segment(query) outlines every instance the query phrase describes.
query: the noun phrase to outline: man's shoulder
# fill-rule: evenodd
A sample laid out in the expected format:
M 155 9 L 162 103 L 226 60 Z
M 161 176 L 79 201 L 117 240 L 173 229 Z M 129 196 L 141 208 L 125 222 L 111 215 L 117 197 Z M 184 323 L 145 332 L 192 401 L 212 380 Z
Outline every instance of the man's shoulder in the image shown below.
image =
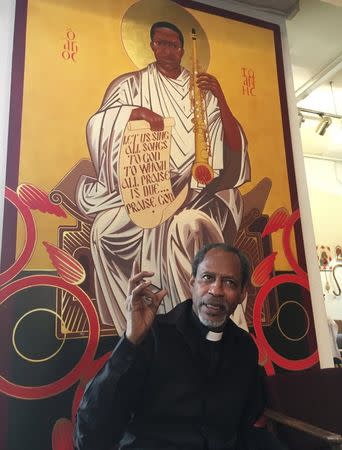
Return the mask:
M 230 318 L 229 321 L 229 326 L 233 334 L 238 336 L 244 339 L 250 340 L 251 338 L 249 332 L 239 326 Z
M 120 90 L 134 90 L 138 88 L 141 79 L 148 70 L 148 67 L 143 68 L 143 69 L 122 74 L 112 80 L 108 86 L 104 95 L 103 104 L 117 94 Z
M 140 70 L 138 71 L 134 71 L 125 73 L 120 75 L 112 80 L 108 87 L 106 91 L 105 98 L 109 96 L 113 91 L 124 84 L 129 82 L 133 82 L 139 79 L 140 76 L 142 71 Z
M 124 73 L 120 75 L 113 79 L 108 88 L 111 87 L 121 84 L 128 81 L 129 80 L 136 80 L 138 79 L 146 73 L 147 73 L 152 70 L 156 70 L 155 67 L 155 63 L 152 63 L 147 66 L 141 69 L 134 71 Z
M 164 314 L 158 314 L 156 319 L 157 319 L 158 324 L 163 325 L 173 325 L 177 324 L 180 320 L 188 314 L 190 313 L 192 306 L 192 300 L 188 299 L 176 305 L 173 309 L 168 312 Z
M 254 340 L 249 332 L 236 325 L 230 318 L 228 324 L 230 334 L 233 338 L 236 346 L 237 344 L 240 348 L 240 351 L 248 352 L 254 355 L 258 353 L 257 347 Z

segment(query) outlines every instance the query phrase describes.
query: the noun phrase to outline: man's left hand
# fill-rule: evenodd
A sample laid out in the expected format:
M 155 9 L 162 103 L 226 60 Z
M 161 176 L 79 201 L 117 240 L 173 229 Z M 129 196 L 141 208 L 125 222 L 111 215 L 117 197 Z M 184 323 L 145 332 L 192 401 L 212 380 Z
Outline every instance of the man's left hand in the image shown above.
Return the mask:
M 201 73 L 197 75 L 197 84 L 201 90 L 210 91 L 214 94 L 213 95 L 219 99 L 223 94 L 222 89 L 219 82 L 218 81 L 214 76 L 207 73 Z
M 151 281 L 145 279 L 154 275 L 154 272 L 139 271 L 138 263 L 135 261 L 133 265 L 132 275 L 131 276 L 128 283 L 128 295 L 126 299 L 126 317 L 127 323 L 126 332 L 126 336 L 129 341 L 134 344 L 139 344 L 145 337 L 152 325 L 161 302 L 167 293 L 165 290 L 161 290 L 155 293 L 150 289 Z

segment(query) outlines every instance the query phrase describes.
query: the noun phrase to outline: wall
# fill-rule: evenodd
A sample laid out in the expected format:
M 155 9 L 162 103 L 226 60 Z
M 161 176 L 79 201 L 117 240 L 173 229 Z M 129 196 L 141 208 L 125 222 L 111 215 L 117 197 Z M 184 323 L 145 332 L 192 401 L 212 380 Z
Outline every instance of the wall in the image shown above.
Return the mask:
M 341 231 L 342 227 L 342 211 L 341 207 L 342 185 L 342 163 L 326 160 L 316 159 L 305 157 L 305 167 L 309 192 L 313 221 L 315 237 L 317 244 L 330 245 L 328 246 L 341 245 L 342 237 Z
M 0 52 L 1 56 L 0 85 L 0 219 L 0 242 L 1 244 L 2 232 L 2 225 L 4 194 L 5 175 L 6 167 L 8 120 L 9 109 L 10 87 L 12 56 L 15 7 L 15 0 L 2 0 L 0 3 Z
M 342 320 L 342 314 L 341 292 L 342 284 L 342 261 L 336 261 L 335 256 L 335 245 L 341 245 L 342 239 L 342 211 L 341 207 L 342 193 L 342 166 L 341 162 L 332 161 L 305 157 L 305 164 L 314 229 L 316 242 L 318 246 L 330 246 L 332 259 L 330 266 L 333 268 L 338 265 L 334 271 L 334 277 L 332 271 L 321 271 L 320 276 L 325 302 L 324 302 L 328 316 L 334 320 Z M 321 137 L 316 135 L 316 140 Z
M 325 344 L 329 339 L 326 328 L 324 312 L 321 308 L 321 290 L 317 275 L 317 266 L 315 266 L 315 242 L 312 230 L 312 222 L 305 180 L 305 174 L 299 134 L 297 124 L 297 118 L 289 56 L 284 19 L 273 15 L 260 12 L 250 7 L 244 6 L 237 2 L 217 1 L 201 1 L 211 5 L 254 16 L 261 19 L 279 23 L 282 32 L 285 66 L 286 81 L 288 88 L 288 97 L 294 152 L 294 159 L 298 189 L 298 193 L 302 216 L 302 224 L 304 232 L 304 243 L 308 267 L 316 328 L 319 345 L 320 357 L 322 366 L 330 366 L 331 356 Z M 3 0 L 1 6 L 1 50 L 5 60 L 4 70 L 1 74 L 1 89 L 3 93 L 1 97 L 1 179 L 0 212 L 3 208 L 3 192 L 5 169 L 8 120 L 8 108 L 11 62 L 12 38 L 13 31 L 14 3 L 9 0 Z

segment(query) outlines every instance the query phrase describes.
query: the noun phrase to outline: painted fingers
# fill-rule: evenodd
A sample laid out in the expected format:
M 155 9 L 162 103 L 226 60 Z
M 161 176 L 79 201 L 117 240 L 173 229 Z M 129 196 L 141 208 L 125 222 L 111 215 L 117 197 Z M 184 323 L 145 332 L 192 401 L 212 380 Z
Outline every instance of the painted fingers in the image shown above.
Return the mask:
M 143 120 L 147 121 L 150 125 L 152 131 L 162 131 L 164 128 L 164 118 L 158 114 L 149 109 L 145 107 L 138 107 L 132 111 L 130 116 L 130 120 Z
M 199 73 L 197 77 L 197 83 L 200 89 L 206 91 L 210 91 L 216 96 L 220 95 L 221 87 L 218 81 L 214 76 L 207 73 Z

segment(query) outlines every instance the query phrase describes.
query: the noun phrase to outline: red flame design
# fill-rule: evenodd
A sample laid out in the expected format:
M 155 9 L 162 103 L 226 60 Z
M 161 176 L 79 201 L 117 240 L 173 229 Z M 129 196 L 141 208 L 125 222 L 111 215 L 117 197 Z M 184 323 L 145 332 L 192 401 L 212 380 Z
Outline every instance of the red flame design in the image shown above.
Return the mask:
M 70 420 L 65 418 L 61 418 L 56 421 L 52 433 L 52 450 L 74 450 L 73 441 L 73 426 Z
M 277 252 L 273 252 L 272 254 L 268 256 L 262 261 L 258 265 L 255 269 L 252 275 L 251 280 L 253 285 L 257 287 L 261 287 L 262 286 L 270 279 L 270 275 L 273 270 L 275 258 L 277 254 Z
M 20 184 L 17 189 L 17 193 L 19 197 L 30 209 L 34 210 L 38 210 L 44 213 L 47 213 L 55 215 L 59 217 L 67 217 L 65 211 L 59 206 L 53 204 L 50 200 L 48 196 L 45 192 L 31 184 Z
M 284 227 L 289 216 L 288 211 L 284 208 L 279 208 L 272 214 L 267 224 L 266 225 L 262 234 L 262 238 Z
M 86 276 L 85 271 L 83 267 L 73 256 L 54 245 L 44 241 L 43 244 L 46 248 L 52 263 L 56 269 L 58 274 L 67 282 L 71 284 L 80 284 L 84 281 Z

